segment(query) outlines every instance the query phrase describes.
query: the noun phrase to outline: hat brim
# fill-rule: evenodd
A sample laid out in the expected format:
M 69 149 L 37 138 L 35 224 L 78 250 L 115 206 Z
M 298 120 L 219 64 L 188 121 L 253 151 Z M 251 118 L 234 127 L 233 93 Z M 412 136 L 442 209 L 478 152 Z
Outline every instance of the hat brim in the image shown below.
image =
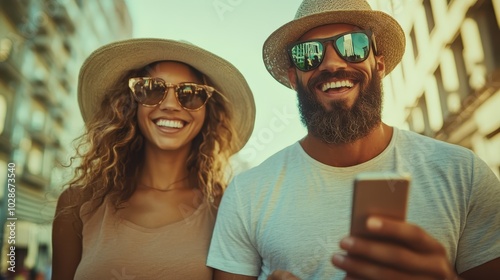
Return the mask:
M 78 90 L 78 101 L 83 120 L 87 122 L 99 107 L 106 92 L 128 71 L 141 68 L 153 62 L 166 60 L 183 62 L 195 68 L 209 78 L 215 88 L 227 97 L 233 113 L 231 120 L 240 140 L 233 154 L 237 152 L 246 144 L 253 130 L 255 117 L 255 104 L 252 92 L 245 79 L 238 69 L 229 62 L 214 54 L 194 45 L 173 40 L 148 38 L 144 39 L 133 39 L 115 42 L 104 46 L 93 52 L 84 63 L 79 73 Z
M 384 56 L 386 75 L 390 73 L 397 65 L 400 62 L 405 50 L 406 42 L 405 34 L 399 24 L 389 15 L 381 11 L 365 10 L 344 11 L 340 10 L 313 14 L 292 21 L 282 26 L 272 33 L 265 42 L 263 46 L 263 58 L 266 68 L 273 77 L 279 82 L 287 87 L 291 87 L 288 78 L 288 70 L 291 65 L 286 50 L 287 45 L 298 40 L 303 34 L 312 29 L 323 25 L 339 23 L 355 25 L 363 29 L 371 29 L 375 35 L 378 54 Z

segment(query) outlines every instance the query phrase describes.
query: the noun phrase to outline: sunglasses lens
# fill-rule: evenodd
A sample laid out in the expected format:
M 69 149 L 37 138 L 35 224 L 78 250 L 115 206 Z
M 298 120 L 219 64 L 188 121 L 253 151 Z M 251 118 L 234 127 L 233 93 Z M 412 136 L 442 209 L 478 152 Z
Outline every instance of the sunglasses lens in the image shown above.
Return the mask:
M 300 71 L 308 71 L 316 68 L 322 63 L 323 59 L 325 45 L 324 42 L 333 41 L 334 46 L 341 58 L 348 62 L 362 62 L 368 57 L 370 49 L 370 40 L 367 34 L 360 32 L 353 33 L 348 33 L 338 37 L 336 36 L 332 38 L 318 41 L 312 41 L 297 43 L 290 48 L 290 54 L 292 62 Z
M 342 36 L 337 39 L 334 43 L 336 48 L 344 60 L 351 62 L 360 62 L 365 60 L 369 54 L 370 46 L 370 41 L 368 37 L 365 33 L 350 33 Z
M 194 85 L 180 84 L 177 91 L 177 95 L 179 103 L 185 108 L 194 110 L 202 107 L 206 102 L 209 96 L 207 92 L 204 88 Z
M 308 71 L 317 67 L 322 63 L 323 57 L 323 51 L 324 45 L 320 42 L 311 41 L 313 42 L 307 42 L 299 43 L 295 45 L 291 48 L 291 55 L 293 64 L 301 71 Z
M 159 103 L 163 99 L 166 89 L 165 84 L 161 81 L 154 79 L 141 79 L 134 84 L 133 89 L 134 94 L 135 98 L 139 103 L 149 105 L 155 105 Z

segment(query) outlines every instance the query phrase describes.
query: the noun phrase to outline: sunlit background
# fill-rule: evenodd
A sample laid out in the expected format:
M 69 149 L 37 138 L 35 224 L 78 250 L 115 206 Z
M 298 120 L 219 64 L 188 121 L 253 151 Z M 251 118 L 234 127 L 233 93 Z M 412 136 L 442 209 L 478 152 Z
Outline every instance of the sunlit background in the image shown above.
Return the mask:
M 274 153 L 302 138 L 306 133 L 299 119 L 294 92 L 278 83 L 266 72 L 261 57 L 262 44 L 273 31 L 293 18 L 301 0 L 87 0 L 0 0 L 0 220 L 3 226 L 7 218 L 8 202 L 7 180 L 9 164 L 15 164 L 16 188 L 15 216 L 17 220 L 16 249 L 16 271 L 25 273 L 29 271 L 43 275 L 49 274 L 51 259 L 50 227 L 56 200 L 64 181 L 69 179 L 71 169 L 63 168 L 60 163 L 67 163 L 73 151 L 71 141 L 84 130 L 76 99 L 76 87 L 79 68 L 86 57 L 99 46 L 117 40 L 135 37 L 153 37 L 186 40 L 231 61 L 246 77 L 255 97 L 257 112 L 254 132 L 249 142 L 233 160 L 236 173 L 255 166 Z M 407 36 L 407 48 L 402 62 L 384 82 L 385 95 L 383 119 L 386 123 L 473 149 L 499 177 L 500 171 L 500 37 L 500 0 L 371 0 L 372 7 L 390 13 L 400 22 Z M 1 272 L 6 270 L 8 233 L 5 225 L 0 230 L 0 240 L 4 240 L 0 256 Z

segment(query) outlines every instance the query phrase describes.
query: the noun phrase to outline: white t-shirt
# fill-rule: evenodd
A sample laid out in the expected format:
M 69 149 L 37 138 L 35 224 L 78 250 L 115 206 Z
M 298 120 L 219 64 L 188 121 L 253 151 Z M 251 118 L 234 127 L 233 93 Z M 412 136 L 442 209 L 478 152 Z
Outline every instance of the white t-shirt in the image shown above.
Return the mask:
M 442 243 L 446 249 L 450 261 L 460 273 L 500 256 L 500 182 L 487 165 L 468 149 L 439 141 L 408 131 L 395 129 L 390 144 L 381 154 L 369 161 L 355 166 L 341 168 L 325 165 L 313 159 L 296 143 L 275 154 L 260 165 L 239 175 L 232 181 L 224 195 L 219 209 L 208 258 L 207 265 L 223 271 L 266 279 L 268 274 L 277 269 L 290 271 L 302 279 L 343 279 L 346 273 L 333 267 L 330 260 L 334 253 L 340 253 L 339 241 L 349 234 L 353 179 L 357 173 L 369 171 L 393 171 L 410 173 L 412 177 L 407 217 L 408 221 L 418 225 Z

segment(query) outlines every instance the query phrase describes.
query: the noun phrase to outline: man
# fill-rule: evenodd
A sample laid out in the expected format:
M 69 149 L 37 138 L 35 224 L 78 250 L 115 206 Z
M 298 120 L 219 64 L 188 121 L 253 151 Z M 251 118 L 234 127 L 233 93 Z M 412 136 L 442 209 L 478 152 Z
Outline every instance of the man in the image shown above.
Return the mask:
M 227 189 L 220 206 L 207 264 L 216 269 L 215 279 L 266 279 L 274 270 L 273 279 L 291 279 L 292 274 L 301 279 L 392 279 L 497 279 L 500 274 L 500 214 L 497 209 L 500 204 L 500 182 L 483 161 L 467 149 L 388 126 L 381 122 L 382 80 L 400 61 L 404 53 L 405 39 L 402 29 L 392 17 L 380 11 L 372 11 L 365 0 L 304 0 L 294 20 L 275 31 L 264 44 L 264 61 L 269 72 L 281 83 L 296 90 L 302 119 L 308 130 L 306 137 L 274 155 L 259 166 L 236 177 Z M 380 217 L 368 217 L 366 227 L 376 239 L 349 236 L 352 187 L 355 175 L 365 171 L 391 171 L 409 173 L 412 177 L 407 223 Z M 303 61 L 306 55 L 319 59 Z

